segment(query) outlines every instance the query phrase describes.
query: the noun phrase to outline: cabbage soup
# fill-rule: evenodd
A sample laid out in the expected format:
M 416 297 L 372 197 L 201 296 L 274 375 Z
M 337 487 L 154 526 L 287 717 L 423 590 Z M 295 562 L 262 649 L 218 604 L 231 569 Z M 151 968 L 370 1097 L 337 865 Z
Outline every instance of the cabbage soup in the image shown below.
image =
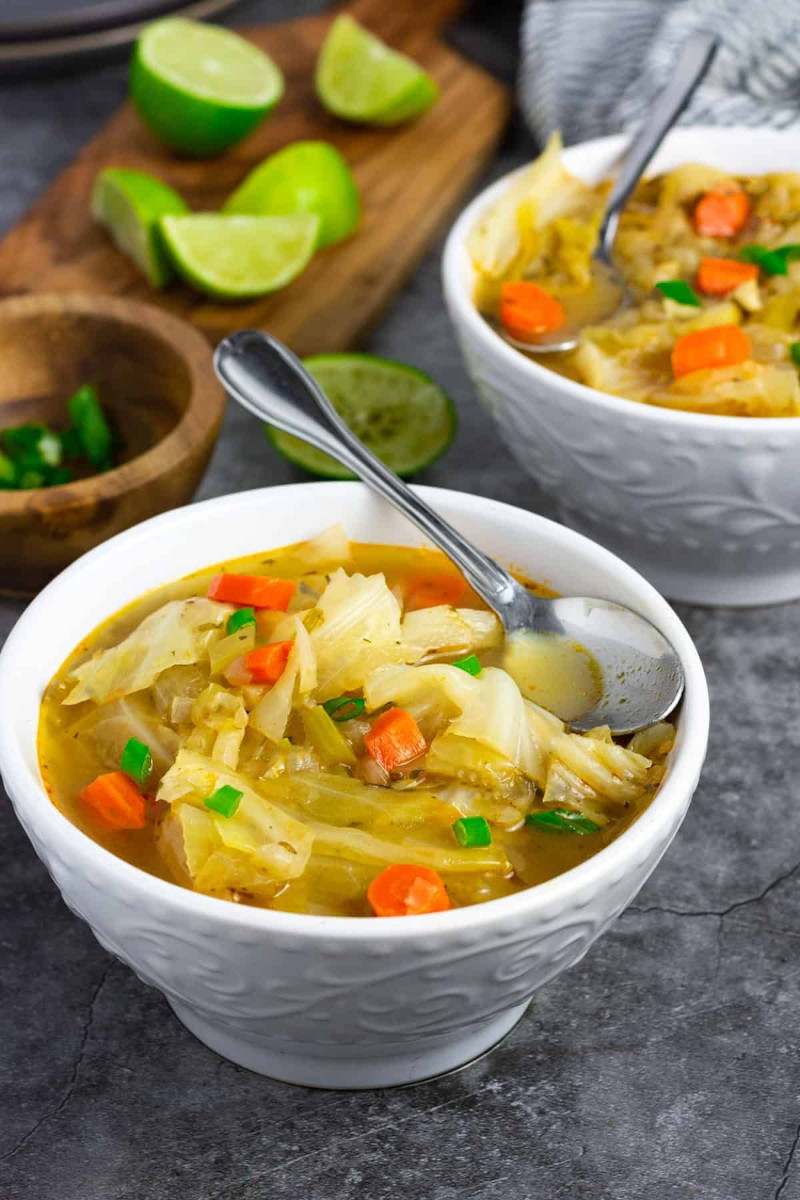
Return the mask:
M 46 689 L 41 708 L 39 748 L 42 777 L 54 804 L 89 837 L 139 869 L 225 901 L 300 913 L 360 917 L 422 914 L 503 897 L 546 880 L 590 858 L 622 833 L 649 803 L 662 778 L 674 731 L 666 722 L 617 742 L 605 727 L 577 735 L 546 704 L 567 715 L 589 709 L 580 673 L 557 679 L 558 659 L 543 653 L 540 668 L 521 677 L 498 622 L 443 555 L 424 549 L 350 543 L 339 526 L 308 542 L 224 564 L 152 591 L 93 631 L 72 653 Z
M 595 389 L 646 404 L 692 412 L 745 417 L 790 417 L 800 415 L 800 173 L 735 176 L 707 164 L 689 163 L 640 182 L 622 214 L 614 246 L 614 260 L 633 301 L 620 308 L 620 288 L 591 259 L 611 182 L 590 186 L 568 173 L 561 160 L 561 140 L 555 134 L 540 158 L 516 178 L 476 222 L 467 245 L 476 274 L 474 301 L 486 319 L 541 365 Z M 537 345 L 578 334 L 578 346 L 574 350 L 536 355 Z

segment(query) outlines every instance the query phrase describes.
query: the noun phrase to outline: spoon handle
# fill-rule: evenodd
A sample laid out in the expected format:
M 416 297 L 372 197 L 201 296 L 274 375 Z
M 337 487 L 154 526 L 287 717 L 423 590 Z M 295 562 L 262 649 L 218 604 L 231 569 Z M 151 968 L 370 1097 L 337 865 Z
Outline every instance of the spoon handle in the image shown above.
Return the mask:
M 413 523 L 458 566 L 476 592 L 501 616 L 514 606 L 518 591 L 524 592 L 526 603 L 533 599 L 506 571 L 477 549 L 395 475 L 353 435 L 315 380 L 289 348 L 261 331 L 245 330 L 223 340 L 215 352 L 215 371 L 226 389 L 242 406 L 284 432 L 298 437 L 335 458 L 401 511 Z M 314 410 L 322 416 L 322 422 L 313 414 Z
M 669 83 L 659 97 L 631 143 L 609 198 L 599 233 L 599 246 L 602 256 L 610 265 L 612 248 L 621 212 L 630 194 L 667 133 L 685 107 L 711 64 L 720 42 L 717 35 L 705 32 L 697 32 L 688 38 L 681 51 L 680 57 Z

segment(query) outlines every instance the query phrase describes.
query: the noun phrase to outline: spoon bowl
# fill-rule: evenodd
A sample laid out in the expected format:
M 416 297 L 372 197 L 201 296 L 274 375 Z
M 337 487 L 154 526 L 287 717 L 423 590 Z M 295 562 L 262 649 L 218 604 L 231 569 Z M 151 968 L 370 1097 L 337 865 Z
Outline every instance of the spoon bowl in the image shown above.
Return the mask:
M 675 707 L 683 692 L 684 678 L 679 656 L 670 643 L 650 622 L 619 604 L 596 598 L 543 598 L 534 595 L 435 512 L 363 445 L 342 420 L 320 386 L 289 349 L 265 333 L 247 329 L 222 341 L 215 352 L 215 372 L 231 397 L 249 411 L 287 433 L 297 436 L 334 457 L 402 512 L 457 565 L 477 594 L 493 609 L 516 646 L 525 637 L 550 636 L 561 640 L 565 654 L 589 655 L 597 670 L 597 695 L 587 699 L 587 710 L 568 719 L 573 729 L 586 730 L 605 724 L 616 734 L 629 733 L 659 721 Z
M 528 342 L 523 342 L 503 332 L 504 338 L 514 347 L 529 353 L 543 354 L 568 351 L 577 347 L 580 326 L 606 319 L 633 303 L 633 298 L 613 259 L 613 246 L 621 214 L 627 201 L 665 137 L 683 111 L 711 65 L 720 43 L 717 35 L 705 32 L 697 32 L 689 37 L 683 46 L 674 73 L 627 149 L 602 217 L 592 263 L 593 271 L 607 284 L 610 296 L 617 289 L 620 301 L 607 312 L 592 315 L 592 321 L 571 322 L 563 329 Z

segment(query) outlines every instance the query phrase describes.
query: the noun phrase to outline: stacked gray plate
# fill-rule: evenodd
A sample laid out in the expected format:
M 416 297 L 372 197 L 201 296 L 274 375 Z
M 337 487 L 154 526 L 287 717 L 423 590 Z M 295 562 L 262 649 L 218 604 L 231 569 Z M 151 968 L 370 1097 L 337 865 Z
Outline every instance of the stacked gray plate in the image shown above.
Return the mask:
M 128 49 L 145 23 L 159 16 L 178 15 L 200 19 L 213 16 L 233 6 L 236 0 L 2 0 L 0 7 L 0 76 L 31 73 L 41 68 L 67 68 L 91 59 L 116 57 Z

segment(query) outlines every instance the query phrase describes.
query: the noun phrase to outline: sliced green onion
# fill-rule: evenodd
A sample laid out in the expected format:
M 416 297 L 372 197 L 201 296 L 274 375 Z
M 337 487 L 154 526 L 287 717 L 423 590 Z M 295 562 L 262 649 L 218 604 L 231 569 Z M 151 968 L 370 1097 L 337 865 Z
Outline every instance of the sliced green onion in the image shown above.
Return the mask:
M 39 452 L 44 462 L 50 467 L 55 468 L 59 466 L 62 460 L 63 454 L 63 448 L 60 437 L 46 428 L 39 439 L 38 448 Z
M 477 656 L 473 653 L 466 657 L 453 662 L 452 665 L 464 671 L 473 676 L 477 676 L 481 671 L 481 664 Z
M 153 766 L 152 756 L 148 747 L 138 739 L 133 737 L 128 740 L 123 750 L 120 760 L 120 769 L 140 786 L 144 786 Z
M 789 345 L 789 352 L 792 362 L 796 365 L 800 367 L 800 341 L 795 341 Z
M 340 723 L 359 717 L 364 713 L 366 705 L 364 699 L 341 696 L 324 702 L 323 708 L 333 720 Z
M 16 487 L 16 470 L 13 461 L 4 453 L 0 450 L 0 488 L 7 489 Z
M 452 828 L 458 843 L 465 848 L 488 847 L 492 842 L 492 836 L 489 824 L 482 816 L 460 818 L 452 824 Z
M 61 455 L 60 441 L 44 425 L 31 423 L 6 430 L 2 433 L 2 443 L 15 468 L 18 477 L 27 471 L 45 476 L 52 467 L 57 466 Z M 41 486 L 41 483 L 31 483 L 26 486 Z
M 231 818 L 237 811 L 243 792 L 229 785 L 223 785 L 204 800 L 204 806 L 226 818 Z
M 665 297 L 679 304 L 696 307 L 700 307 L 700 299 L 689 284 L 682 280 L 668 280 L 657 283 L 656 287 Z
M 81 455 L 82 451 L 81 442 L 76 428 L 72 426 L 60 435 L 63 453 L 64 457 L 71 458 L 75 458 Z
M 775 253 L 779 255 L 788 263 L 800 259 L 800 244 L 789 244 L 775 249 Z
M 316 751 L 323 763 L 329 766 L 341 764 L 355 767 L 357 762 L 355 754 L 350 744 L 341 731 L 337 729 L 334 721 L 321 704 L 308 708 L 303 708 L 301 715 L 303 726 L 308 740 Z
M 104 415 L 95 389 L 88 384 L 80 389 L 68 402 L 68 410 L 75 427 L 82 449 L 93 465 L 106 469 L 110 466 L 110 457 L 113 441 L 111 430 Z
M 601 826 L 587 817 L 573 810 L 563 809 L 553 809 L 542 812 L 528 813 L 525 819 L 527 825 L 551 832 L 563 831 L 581 834 L 592 834 L 601 831 Z
M 231 614 L 226 624 L 226 633 L 229 635 L 233 634 L 245 627 L 251 625 L 256 626 L 256 621 L 255 612 L 253 607 L 243 607 Z
M 768 275 L 786 275 L 788 271 L 786 258 L 776 251 L 771 250 L 763 246 L 754 244 L 742 248 L 739 252 L 739 257 L 742 261 L 754 263 Z
M 43 424 L 28 423 L 19 426 L 7 429 L 3 433 L 2 438 L 7 451 L 12 457 L 29 461 L 35 461 L 38 465 L 44 461 L 40 448 L 40 443 L 48 431 Z

